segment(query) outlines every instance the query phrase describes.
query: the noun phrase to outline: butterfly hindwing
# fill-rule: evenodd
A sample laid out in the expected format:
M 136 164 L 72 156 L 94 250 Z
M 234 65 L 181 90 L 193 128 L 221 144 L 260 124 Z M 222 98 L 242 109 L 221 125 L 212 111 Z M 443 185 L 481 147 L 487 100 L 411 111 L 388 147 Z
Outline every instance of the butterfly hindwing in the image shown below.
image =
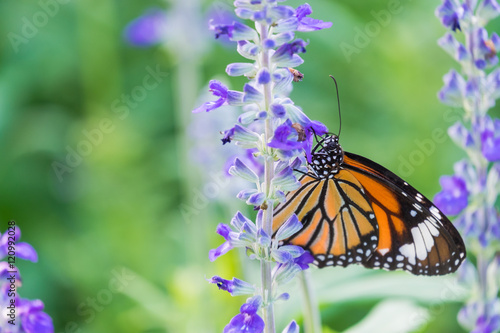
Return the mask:
M 460 236 L 449 220 L 429 200 L 407 183 L 393 173 L 381 166 L 363 157 L 346 152 L 343 167 L 350 171 L 361 183 L 370 199 L 379 227 L 379 239 L 377 248 L 373 255 L 365 260 L 363 264 L 370 268 L 382 268 L 390 270 L 403 269 L 417 275 L 440 275 L 453 272 L 458 268 L 465 257 L 465 246 Z
M 285 203 L 277 206 L 274 218 L 273 230 L 276 231 L 291 215 L 295 213 L 304 226 L 300 231 L 285 241 L 286 243 L 301 246 L 310 251 L 315 257 L 315 264 L 320 267 L 329 266 L 346 266 L 353 263 L 361 263 L 363 259 L 371 255 L 377 244 L 378 225 L 375 220 L 375 215 L 367 197 L 358 181 L 347 171 L 341 171 L 335 179 L 315 179 L 306 175 L 300 179 L 302 185 L 298 190 L 290 192 Z

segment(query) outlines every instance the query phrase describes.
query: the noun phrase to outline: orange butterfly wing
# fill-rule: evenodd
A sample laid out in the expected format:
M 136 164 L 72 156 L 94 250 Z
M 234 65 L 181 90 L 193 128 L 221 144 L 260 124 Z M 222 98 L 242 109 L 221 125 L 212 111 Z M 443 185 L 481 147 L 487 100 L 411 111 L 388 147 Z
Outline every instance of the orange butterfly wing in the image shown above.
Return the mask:
M 304 228 L 284 242 L 301 246 L 310 251 L 315 256 L 315 264 L 320 267 L 329 266 L 346 266 L 353 263 L 360 263 L 369 268 L 382 268 L 390 270 L 403 269 L 418 275 L 441 275 L 455 271 L 465 257 L 465 247 L 460 236 L 449 220 L 426 198 L 396 175 L 376 163 L 355 154 L 345 153 L 343 163 L 339 172 L 331 179 L 317 179 L 313 176 L 304 175 L 300 180 L 302 185 L 299 189 L 288 194 L 286 202 L 277 206 L 274 216 L 273 228 L 274 233 L 292 214 L 296 213 Z

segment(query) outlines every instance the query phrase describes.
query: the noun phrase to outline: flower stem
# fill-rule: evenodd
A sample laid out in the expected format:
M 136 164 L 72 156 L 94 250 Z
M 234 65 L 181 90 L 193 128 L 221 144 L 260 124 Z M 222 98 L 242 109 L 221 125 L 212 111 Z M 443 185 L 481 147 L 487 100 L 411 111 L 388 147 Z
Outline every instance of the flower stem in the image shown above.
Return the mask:
M 300 283 L 302 291 L 303 296 L 304 320 L 304 332 L 309 333 L 321 333 L 321 319 L 318 305 L 313 291 L 312 290 L 311 285 L 309 281 L 309 271 L 303 270 L 300 275 Z
M 263 315 L 263 319 L 265 323 L 264 333 L 275 333 L 274 311 L 272 299 L 273 295 L 272 288 L 272 270 L 271 261 L 263 260 L 261 264 L 262 294 L 264 300 Z M 265 156 L 264 177 L 264 190 L 267 198 L 271 197 L 271 183 L 274 176 L 274 161 L 272 156 Z M 273 209 L 273 205 L 270 201 L 263 213 L 263 229 L 268 235 L 272 235 Z M 272 99 L 271 83 L 264 84 L 264 110 L 269 111 Z M 267 118 L 265 122 L 265 140 L 266 146 L 269 141 L 273 131 L 271 119 Z M 269 50 L 263 49 L 260 60 L 262 68 L 269 68 Z M 257 24 L 260 36 L 260 40 L 263 41 L 268 37 L 268 26 L 264 24 Z

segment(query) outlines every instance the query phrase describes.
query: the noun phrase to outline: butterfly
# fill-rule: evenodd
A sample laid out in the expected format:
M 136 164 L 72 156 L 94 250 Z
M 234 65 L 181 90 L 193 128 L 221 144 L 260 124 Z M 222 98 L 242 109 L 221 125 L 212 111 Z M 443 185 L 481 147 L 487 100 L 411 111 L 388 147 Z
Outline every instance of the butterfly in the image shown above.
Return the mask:
M 285 202 L 276 206 L 273 218 L 274 233 L 295 213 L 304 228 L 283 242 L 287 244 L 298 245 L 311 252 L 315 259 L 313 263 L 319 267 L 334 266 L 345 267 L 352 264 L 360 264 L 368 268 L 380 268 L 388 270 L 404 270 L 416 275 L 442 275 L 455 272 L 466 257 L 465 245 L 459 233 L 448 219 L 433 203 L 405 181 L 384 167 L 364 157 L 343 151 L 337 135 L 327 134 L 321 138 L 313 149 L 309 171 L 299 178 L 301 185 L 297 190 L 288 193 Z

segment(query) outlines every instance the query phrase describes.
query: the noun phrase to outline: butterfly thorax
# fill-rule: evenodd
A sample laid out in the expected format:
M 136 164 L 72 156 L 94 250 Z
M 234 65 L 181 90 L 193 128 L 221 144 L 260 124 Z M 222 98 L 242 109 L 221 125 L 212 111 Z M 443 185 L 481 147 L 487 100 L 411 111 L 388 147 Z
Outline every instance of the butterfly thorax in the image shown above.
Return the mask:
M 328 135 L 323 139 L 314 147 L 312 155 L 312 160 L 310 165 L 319 178 L 333 178 L 339 171 L 344 158 L 344 153 L 339 143 L 338 135 Z

